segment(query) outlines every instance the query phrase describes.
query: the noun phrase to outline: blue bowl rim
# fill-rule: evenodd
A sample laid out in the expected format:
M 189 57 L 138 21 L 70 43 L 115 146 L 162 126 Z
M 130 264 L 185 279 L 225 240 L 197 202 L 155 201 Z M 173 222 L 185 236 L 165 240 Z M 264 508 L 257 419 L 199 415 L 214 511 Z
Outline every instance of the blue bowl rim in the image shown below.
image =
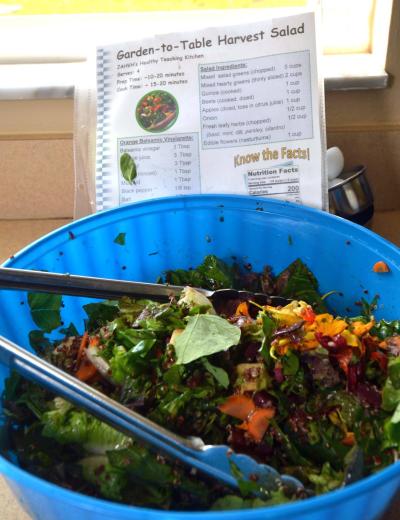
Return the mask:
M 11 266 L 37 246 L 58 238 L 71 231 L 91 223 L 99 218 L 113 217 L 130 210 L 131 207 L 140 208 L 151 206 L 177 205 L 168 209 L 185 209 L 191 202 L 206 202 L 220 209 L 222 201 L 249 203 L 247 210 L 253 209 L 276 214 L 280 213 L 287 217 L 291 212 L 307 214 L 313 219 L 317 218 L 326 220 L 337 226 L 346 226 L 346 229 L 351 230 L 357 238 L 366 237 L 372 238 L 376 243 L 392 250 L 395 254 L 399 254 L 399 248 L 390 242 L 372 231 L 352 222 L 318 209 L 272 199 L 239 195 L 215 194 L 166 197 L 138 202 L 99 212 L 67 224 L 33 242 L 14 255 L 2 265 Z M 244 513 L 249 519 L 259 517 L 260 513 L 272 512 L 273 517 L 283 519 L 295 514 L 306 513 L 311 510 L 316 511 L 337 504 L 338 501 L 349 500 L 376 488 L 393 478 L 400 477 L 400 461 L 347 487 L 338 489 L 309 499 L 297 501 L 293 503 L 273 506 L 264 508 L 228 511 L 203 511 L 199 512 L 173 511 L 174 516 L 185 518 L 189 514 L 205 520 L 215 520 L 223 515 L 227 520 L 239 520 Z M 156 509 L 131 506 L 96 498 L 63 488 L 33 475 L 17 466 L 0 455 L 0 468 L 6 478 L 12 477 L 20 486 L 22 480 L 31 488 L 38 489 L 43 486 L 49 494 L 56 493 L 59 499 L 63 498 L 66 502 L 75 501 L 77 496 L 81 498 L 80 508 L 87 510 L 101 510 L 108 513 L 118 514 L 133 513 L 151 513 L 152 518 L 165 519 L 166 515 L 171 515 L 172 511 L 161 511 Z

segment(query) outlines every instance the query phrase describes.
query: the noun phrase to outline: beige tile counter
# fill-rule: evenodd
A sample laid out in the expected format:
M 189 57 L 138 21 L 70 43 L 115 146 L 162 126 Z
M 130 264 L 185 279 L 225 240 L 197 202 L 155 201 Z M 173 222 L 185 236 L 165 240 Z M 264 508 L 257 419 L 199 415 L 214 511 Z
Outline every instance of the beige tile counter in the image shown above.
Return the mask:
M 30 520 L 30 517 L 22 509 L 7 485 L 4 479 L 0 476 L 0 509 L 2 512 L 1 516 L 2 520 Z
M 0 220 L 0 263 L 34 240 L 47 233 L 71 221 L 67 219 L 58 219 L 46 220 Z M 400 211 L 388 211 L 375 214 L 373 224 L 373 230 L 396 244 L 400 245 Z M 3 479 L 0 476 L 0 509 L 2 512 L 0 516 L 2 520 L 29 520 L 28 516 L 20 507 Z M 400 507 L 400 497 L 392 506 L 390 511 L 384 516 L 384 520 L 398 520 Z
M 70 222 L 70 219 L 46 219 L 44 220 L 0 220 L 0 262 L 4 262 L 9 257 L 30 243 L 58 228 Z

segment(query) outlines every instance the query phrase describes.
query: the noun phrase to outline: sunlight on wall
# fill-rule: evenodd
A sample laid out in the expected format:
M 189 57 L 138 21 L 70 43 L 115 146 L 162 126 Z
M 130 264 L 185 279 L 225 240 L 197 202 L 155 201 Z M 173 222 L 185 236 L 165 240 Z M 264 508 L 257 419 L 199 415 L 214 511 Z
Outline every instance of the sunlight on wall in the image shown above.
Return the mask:
M 65 14 L 88 13 L 122 12 L 137 11 L 162 10 L 216 9 L 241 8 L 251 7 L 255 8 L 270 7 L 299 7 L 307 5 L 307 0 L 136 0 L 132 1 L 126 0 L 72 0 L 68 1 L 62 0 L 21 0 L 16 2 L 15 0 L 8 0 L 0 2 L 0 14 L 28 15 L 37 14 Z

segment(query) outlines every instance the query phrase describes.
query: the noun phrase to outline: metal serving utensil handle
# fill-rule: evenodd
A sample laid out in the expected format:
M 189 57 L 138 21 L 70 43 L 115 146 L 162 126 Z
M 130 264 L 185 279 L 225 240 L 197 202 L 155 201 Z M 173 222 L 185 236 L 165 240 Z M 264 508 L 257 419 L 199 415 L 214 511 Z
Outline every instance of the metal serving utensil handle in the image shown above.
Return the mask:
M 124 296 L 147 298 L 158 301 L 168 301 L 171 296 L 179 297 L 185 287 L 181 286 L 140 282 L 57 273 L 4 267 L 0 267 L 0 288 L 18 290 L 50 293 L 106 299 L 120 298 Z M 262 305 L 285 305 L 291 301 L 283 297 L 232 289 L 221 289 L 214 291 L 196 287 L 195 290 L 201 293 L 215 304 L 231 299 L 253 300 Z
M 5 267 L 0 267 L 0 288 L 69 295 L 111 299 L 126 296 L 132 296 L 157 300 L 166 301 L 172 296 L 179 296 L 184 287 L 172 285 L 166 285 L 91 277 L 21 269 L 17 269 Z
M 186 439 L 167 430 L 137 413 L 129 409 L 105 395 L 20 347 L 0 335 L 0 363 L 15 369 L 22 375 L 34 382 L 41 384 L 53 392 L 64 397 L 78 406 L 83 408 L 98 418 L 126 434 L 131 435 L 148 444 L 156 450 L 181 461 L 187 466 L 196 469 L 212 478 L 216 479 L 233 488 L 238 488 L 237 480 L 229 473 L 203 460 L 202 454 L 204 446 L 199 439 Z

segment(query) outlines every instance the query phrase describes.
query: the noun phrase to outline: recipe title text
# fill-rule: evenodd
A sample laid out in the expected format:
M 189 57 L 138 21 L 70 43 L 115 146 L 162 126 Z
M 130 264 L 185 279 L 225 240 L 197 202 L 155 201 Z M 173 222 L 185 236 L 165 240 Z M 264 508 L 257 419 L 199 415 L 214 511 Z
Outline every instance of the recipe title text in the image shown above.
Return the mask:
M 191 40 L 189 39 L 181 40 L 173 44 L 162 43 L 157 47 L 145 47 L 141 46 L 136 49 L 128 50 L 119 50 L 116 56 L 118 60 L 130 59 L 143 56 L 154 55 L 160 53 L 168 53 L 180 50 L 190 50 L 208 48 L 215 46 L 222 46 L 244 44 L 263 41 L 267 38 L 267 33 L 263 30 L 254 33 L 234 36 L 226 34 L 218 35 L 215 41 L 209 38 L 202 37 Z M 304 22 L 298 26 L 291 26 L 287 25 L 282 27 L 273 27 L 269 34 L 269 38 L 274 38 L 289 37 L 304 34 Z

